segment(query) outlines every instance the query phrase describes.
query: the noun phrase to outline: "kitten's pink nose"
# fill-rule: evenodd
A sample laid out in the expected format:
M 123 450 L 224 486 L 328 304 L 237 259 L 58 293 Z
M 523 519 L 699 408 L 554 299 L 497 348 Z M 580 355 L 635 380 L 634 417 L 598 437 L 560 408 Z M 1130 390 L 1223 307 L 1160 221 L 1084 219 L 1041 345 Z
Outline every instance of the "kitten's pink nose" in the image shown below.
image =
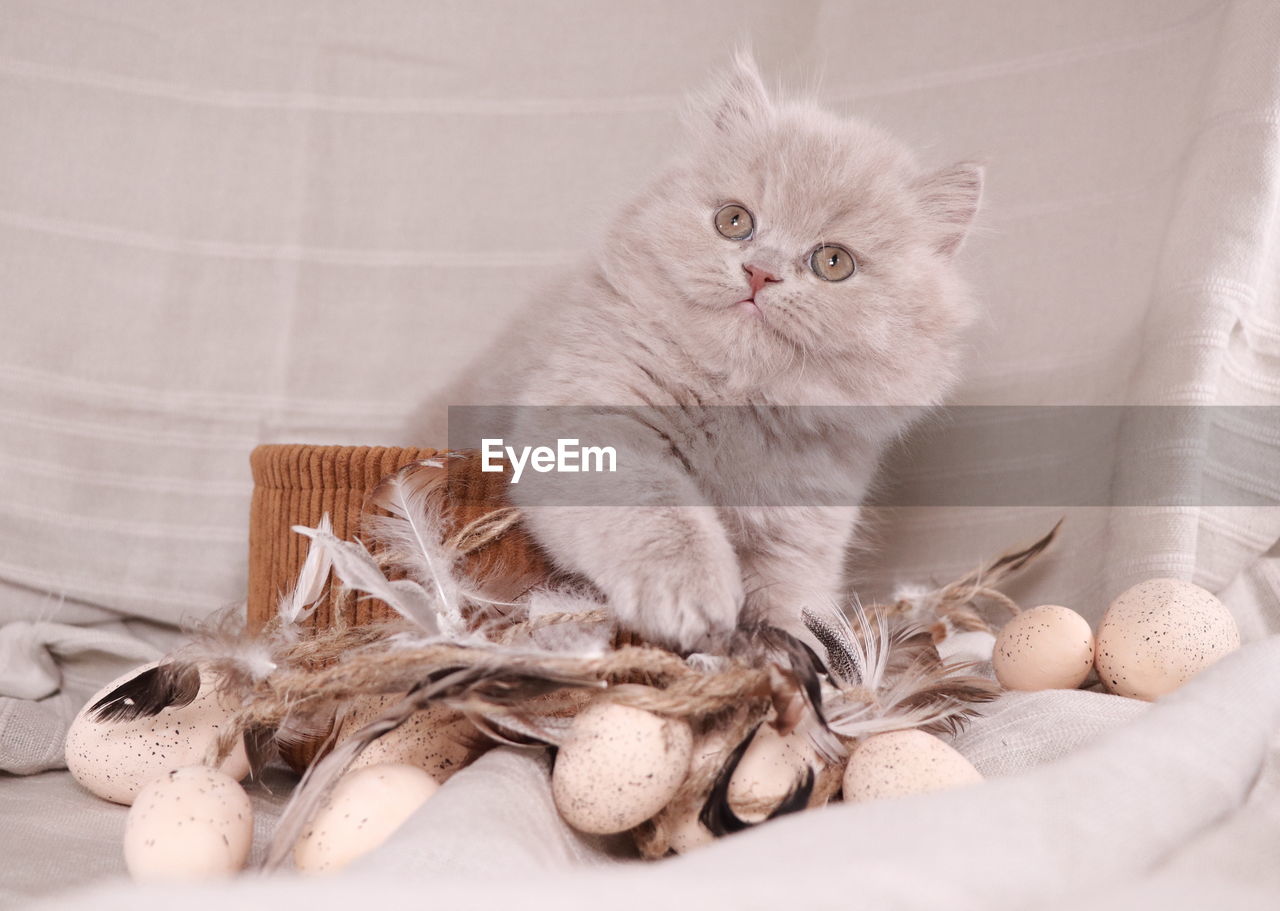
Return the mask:
M 744 270 L 748 273 L 752 297 L 768 282 L 778 282 L 782 280 L 779 277 L 761 266 L 748 263 L 743 265 Z

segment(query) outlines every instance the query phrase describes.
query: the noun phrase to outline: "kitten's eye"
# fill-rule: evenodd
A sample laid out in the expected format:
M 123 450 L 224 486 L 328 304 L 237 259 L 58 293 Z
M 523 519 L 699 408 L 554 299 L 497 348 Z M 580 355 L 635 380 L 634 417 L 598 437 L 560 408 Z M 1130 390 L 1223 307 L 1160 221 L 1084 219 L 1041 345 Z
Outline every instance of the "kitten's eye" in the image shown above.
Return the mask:
M 750 212 L 742 206 L 737 204 L 728 204 L 719 209 L 715 216 L 715 225 L 718 232 L 724 237 L 734 240 L 744 240 L 750 238 L 754 231 L 754 219 Z
M 816 248 L 810 256 L 810 268 L 822 280 L 834 282 L 842 281 L 853 275 L 856 270 L 856 263 L 851 253 L 844 247 L 837 245 L 824 245 Z

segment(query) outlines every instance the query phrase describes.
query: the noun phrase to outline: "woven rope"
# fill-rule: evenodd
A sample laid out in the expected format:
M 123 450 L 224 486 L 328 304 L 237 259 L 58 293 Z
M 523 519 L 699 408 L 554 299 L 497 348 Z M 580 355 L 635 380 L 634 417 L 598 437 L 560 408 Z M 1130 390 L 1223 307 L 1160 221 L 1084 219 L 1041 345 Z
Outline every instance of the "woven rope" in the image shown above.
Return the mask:
M 463 554 L 469 554 L 495 542 L 520 522 L 521 516 L 520 511 L 515 507 L 504 507 L 470 521 L 451 538 L 448 544 Z
M 288 645 L 275 656 L 278 668 L 250 692 L 239 694 L 243 706 L 233 727 L 244 731 L 278 727 L 290 719 L 331 711 L 354 698 L 376 694 L 404 694 L 441 673 L 468 670 L 562 681 L 566 687 L 601 687 L 598 697 L 692 723 L 704 739 L 713 734 L 733 749 L 773 709 L 774 683 L 769 668 L 733 661 L 713 672 L 694 669 L 679 655 L 615 635 L 613 650 L 590 657 L 520 651 L 519 642 L 540 630 L 565 623 L 596 624 L 611 622 L 605 611 L 554 614 L 525 620 L 489 620 L 482 629 L 490 644 L 472 646 L 443 643 L 417 644 L 395 633 L 406 632 L 405 624 L 347 625 L 343 608 L 351 593 L 335 585 L 331 626 Z M 1027 549 L 1005 555 L 916 601 L 906 600 L 873 609 L 896 615 L 927 612 L 937 621 L 931 631 L 936 639 L 952 630 L 992 630 L 979 604 L 994 604 L 1016 616 L 1019 606 L 994 585 L 1040 553 L 1054 537 L 1055 530 Z M 705 802 L 721 766 L 709 758 L 696 762 L 667 809 L 632 833 L 644 856 L 657 857 L 669 851 L 672 824 Z M 499 542 L 520 523 L 520 511 L 504 506 L 469 520 L 445 542 L 465 556 Z M 502 715 L 510 715 L 511 704 L 486 704 L 482 697 L 466 702 L 464 710 L 501 725 Z M 563 700 L 530 700 L 520 704 L 519 713 L 532 717 L 564 714 Z M 823 803 L 839 786 L 838 775 L 822 767 L 812 800 Z M 760 800 L 734 809 L 743 815 L 767 814 L 772 808 Z M 226 736 L 222 747 L 229 750 L 233 738 Z

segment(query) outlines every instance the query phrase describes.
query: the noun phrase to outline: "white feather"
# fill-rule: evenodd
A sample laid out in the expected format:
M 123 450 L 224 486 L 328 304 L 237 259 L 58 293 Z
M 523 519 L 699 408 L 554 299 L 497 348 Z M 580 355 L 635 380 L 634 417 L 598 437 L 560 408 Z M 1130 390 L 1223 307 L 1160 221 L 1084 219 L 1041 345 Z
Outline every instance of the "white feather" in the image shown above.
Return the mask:
M 892 595 L 893 602 L 898 605 L 905 621 L 914 624 L 927 625 L 936 621 L 938 616 L 937 612 L 939 589 L 919 584 L 903 583 L 896 587 Z
M 236 688 L 227 678 L 242 676 L 253 681 L 263 680 L 277 669 L 274 655 L 275 641 L 271 638 L 250 633 L 245 625 L 246 606 L 241 602 L 221 609 L 201 622 L 192 632 L 192 638 L 174 653 L 174 658 L 214 671 L 223 678 L 224 689 L 234 692 Z
M 415 465 L 384 480 L 375 494 L 378 504 L 393 514 L 393 518 L 372 516 L 367 519 L 369 532 L 375 536 L 380 547 L 391 551 L 401 557 L 398 562 L 417 582 L 438 599 L 438 610 L 450 630 L 462 630 L 465 626 L 461 606 L 461 588 L 452 571 L 460 556 L 442 543 L 447 526 L 440 507 L 431 502 L 430 494 L 436 485 L 410 483 Z
M 312 545 L 326 552 L 335 572 L 347 587 L 373 596 L 383 601 L 399 614 L 433 635 L 440 632 L 439 616 L 433 604 L 433 600 L 418 582 L 408 579 L 388 581 L 372 557 L 362 544 L 339 539 L 330 532 L 299 525 L 292 527 L 294 531 L 311 539 Z
M 933 724 L 969 708 L 969 704 L 956 700 L 943 700 L 928 706 L 905 709 L 902 704 L 928 685 L 967 671 L 967 666 L 917 661 L 904 668 L 890 670 L 891 658 L 899 645 L 919 632 L 920 626 L 907 621 L 891 630 L 885 615 L 877 611 L 873 620 L 855 599 L 850 616 L 835 605 L 805 608 L 805 622 L 816 632 L 815 625 L 834 640 L 838 649 L 847 653 L 850 662 L 832 661 L 832 665 L 852 663 L 854 671 L 832 667 L 833 681 L 839 689 L 824 694 L 824 711 L 829 728 L 844 737 L 858 738 L 881 732 Z
M 844 652 L 845 656 L 835 654 L 829 655 L 828 667 L 844 686 L 861 686 L 874 690 L 879 686 L 885 675 L 891 651 L 896 637 L 890 633 L 887 621 L 882 613 L 876 612 L 874 623 L 855 597 L 849 614 L 834 603 L 817 602 L 804 608 L 804 621 L 817 636 L 820 631 L 835 640 L 838 652 Z
M 282 627 L 288 629 L 306 620 L 314 609 L 313 605 L 322 594 L 332 566 L 331 556 L 327 550 L 313 545 L 309 549 L 293 590 L 288 594 L 281 597 L 278 607 L 278 612 Z M 317 532 L 332 534 L 332 524 L 326 512 L 317 527 Z

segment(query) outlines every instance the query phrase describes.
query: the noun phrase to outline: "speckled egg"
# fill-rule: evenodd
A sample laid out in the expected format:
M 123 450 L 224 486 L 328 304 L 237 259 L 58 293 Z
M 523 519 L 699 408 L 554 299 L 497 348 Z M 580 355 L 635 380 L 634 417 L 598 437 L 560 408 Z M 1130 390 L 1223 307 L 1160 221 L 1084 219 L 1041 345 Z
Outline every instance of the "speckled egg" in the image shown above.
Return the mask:
M 693 738 L 689 725 L 681 720 L 666 719 L 646 711 L 598 698 L 577 716 L 557 754 L 552 780 L 554 800 L 563 818 L 573 827 L 585 833 L 600 834 L 623 832 L 654 816 L 673 798 L 687 774 L 691 762 Z
M 843 782 L 844 799 L 848 802 L 860 802 L 947 789 L 982 782 L 982 776 L 964 756 L 935 736 L 918 730 L 903 730 L 874 735 L 862 741 L 852 752 L 845 770 Z
M 1098 629 L 1095 662 L 1100 679 L 1111 693 L 1151 701 L 1174 689 L 1240 645 L 1240 634 L 1232 615 L 1213 594 L 1189 582 L 1173 579 L 1152 579 L 1129 588 L 1112 602 Z
M 715 840 L 711 832 L 702 825 L 699 817 L 704 803 L 702 799 L 684 800 L 680 805 L 669 805 L 664 815 L 669 837 L 669 848 L 679 854 L 686 853 Z M 727 759 L 734 745 L 728 742 L 725 730 L 714 730 L 695 739 L 690 766 L 689 776 L 712 769 L 719 770 Z
M 119 677 L 96 693 L 72 722 L 66 738 L 65 757 L 68 768 L 79 783 L 97 796 L 127 806 L 146 783 L 175 769 L 202 764 L 208 750 L 231 719 L 233 712 L 221 703 L 212 687 L 213 679 L 202 675 L 202 687 L 196 699 L 186 706 L 166 708 L 154 716 L 119 722 L 98 722 L 89 716 L 89 710 L 96 702 L 116 687 L 142 672 L 156 666 L 155 661 Z M 221 765 L 220 770 L 239 781 L 249 772 L 248 760 L 241 742 Z
M 349 768 L 354 769 L 389 763 L 413 765 L 423 769 L 441 785 L 457 771 L 471 762 L 487 745 L 469 721 L 459 713 L 442 705 L 435 705 L 417 712 L 396 730 L 384 735 L 364 749 Z M 404 697 L 396 695 L 359 697 L 343 719 L 337 740 L 341 740 L 378 717 Z
M 377 848 L 438 790 L 439 786 L 431 776 L 415 765 L 395 763 L 370 766 L 346 772 L 317 810 L 294 849 L 295 867 L 306 873 L 323 873 L 336 871 Z
M 153 779 L 139 791 L 127 816 L 124 838 L 124 855 L 127 868 L 136 881 L 198 879 L 230 875 L 243 868 L 252 844 L 252 808 L 248 796 L 238 783 L 227 775 L 206 766 L 194 766 L 174 770 Z
M 729 806 L 739 818 L 749 822 L 762 822 L 792 791 L 810 768 L 817 770 L 819 762 L 815 749 L 807 736 L 797 733 L 782 735 L 770 724 L 764 724 L 756 732 L 731 779 L 727 795 Z
M 998 680 L 1006 689 L 1027 691 L 1077 688 L 1087 677 L 1093 665 L 1094 637 L 1090 625 L 1080 614 L 1063 606 L 1043 605 L 1015 615 L 999 632 L 992 655 L 992 665 Z
M 688 801 L 678 808 L 667 821 L 668 829 L 668 848 L 678 854 L 685 854 L 711 843 L 716 837 L 700 822 L 700 815 L 703 805 L 701 801 Z

